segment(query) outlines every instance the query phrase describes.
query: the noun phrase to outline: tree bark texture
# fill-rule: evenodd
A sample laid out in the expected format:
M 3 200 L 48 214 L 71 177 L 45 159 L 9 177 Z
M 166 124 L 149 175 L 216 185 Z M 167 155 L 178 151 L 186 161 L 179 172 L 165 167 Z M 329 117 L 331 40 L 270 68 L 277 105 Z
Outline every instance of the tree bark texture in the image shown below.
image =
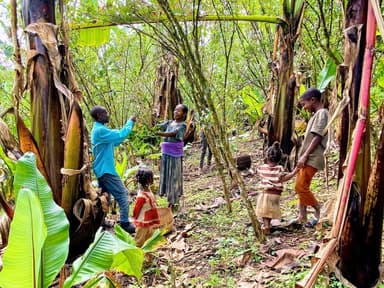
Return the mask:
M 48 56 L 47 50 L 43 45 L 39 35 L 28 33 L 29 41 L 30 51 L 33 56 L 29 59 L 31 64 L 28 67 L 31 103 L 31 114 L 32 118 L 31 123 L 31 132 L 35 139 L 43 162 L 49 178 L 54 199 L 60 206 L 61 202 L 61 187 L 62 189 L 60 169 L 63 165 L 63 161 L 64 143 L 62 139 L 63 132 L 61 121 L 61 106 L 57 90 L 55 87 Z M 26 0 L 23 4 L 24 20 L 26 26 L 33 23 L 51 23 L 55 25 L 54 0 L 46 0 L 42 1 L 34 0 Z
M 179 66 L 176 57 L 171 54 L 170 52 L 166 52 L 163 56 L 160 64 L 157 69 L 156 74 L 155 88 L 154 111 L 154 121 L 157 119 L 164 121 L 168 119 L 173 119 L 173 112 L 177 104 L 182 103 L 182 100 L 180 92 L 177 86 L 178 78 L 178 74 Z
M 371 85 L 372 69 L 376 32 L 376 21 L 369 1 L 350 1 L 347 11 L 347 17 L 355 17 L 366 25 L 361 29 L 365 38 L 361 38 L 359 55 L 354 70 L 354 79 L 351 86 L 352 90 L 359 86 L 359 90 L 354 90 L 350 110 L 350 123 L 354 128 L 354 134 L 349 134 L 349 143 L 355 142 L 354 136 L 364 128 L 362 143 L 359 152 L 354 173 L 354 182 L 351 189 L 348 205 L 348 212 L 342 232 L 339 245 L 340 262 L 338 266 L 343 276 L 356 287 L 373 287 L 380 277 L 379 268 L 381 261 L 381 249 L 383 218 L 383 166 L 383 133 L 376 152 L 374 166 L 370 167 L 370 144 L 369 123 L 369 89 Z M 361 123 L 365 123 L 363 127 L 361 127 Z

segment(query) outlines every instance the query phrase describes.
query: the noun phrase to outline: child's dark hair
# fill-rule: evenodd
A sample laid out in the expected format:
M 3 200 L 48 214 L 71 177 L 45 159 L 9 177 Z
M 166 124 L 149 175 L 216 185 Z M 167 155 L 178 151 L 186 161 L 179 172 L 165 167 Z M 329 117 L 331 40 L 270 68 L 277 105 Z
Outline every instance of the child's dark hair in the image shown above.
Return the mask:
M 282 155 L 282 150 L 280 147 L 280 143 L 277 141 L 276 141 L 267 149 L 266 153 L 266 157 L 269 161 L 274 163 L 278 163 L 281 161 Z
M 152 184 L 153 182 L 153 172 L 148 168 L 139 168 L 135 176 L 136 181 L 142 185 L 144 187 L 146 187 Z
M 321 93 L 319 89 L 315 88 L 309 88 L 301 95 L 300 99 L 304 100 L 308 100 L 312 98 L 312 97 L 318 100 L 319 102 L 321 99 Z

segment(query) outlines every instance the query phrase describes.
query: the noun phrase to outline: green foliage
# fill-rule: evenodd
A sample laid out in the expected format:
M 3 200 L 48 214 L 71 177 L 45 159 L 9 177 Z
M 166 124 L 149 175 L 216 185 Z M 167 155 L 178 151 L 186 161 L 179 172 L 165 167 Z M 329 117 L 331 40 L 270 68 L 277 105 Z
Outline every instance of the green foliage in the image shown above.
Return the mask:
M 164 238 L 164 234 L 168 231 L 164 230 L 157 229 L 149 239 L 145 241 L 145 242 L 142 247 L 143 251 L 146 253 L 152 252 L 156 250 L 157 248 L 166 243 L 166 239 Z
M 47 287 L 54 279 L 67 258 L 69 241 L 69 223 L 62 208 L 55 203 L 53 199 L 51 190 L 44 178 L 38 170 L 36 166 L 36 159 L 33 153 L 28 152 L 18 160 L 14 177 L 14 190 L 16 194 L 16 212 L 18 208 L 24 215 L 29 215 L 31 222 L 34 218 L 28 214 L 32 213 L 27 209 L 34 209 L 30 206 L 26 207 L 19 203 L 19 193 L 24 189 L 28 189 L 34 193 L 39 201 L 38 206 L 42 208 L 43 217 L 42 219 L 43 223 L 38 226 L 45 226 L 46 232 L 40 229 L 35 230 L 33 225 L 27 224 L 22 221 L 12 223 L 11 227 L 15 227 L 15 231 L 10 233 L 10 239 L 15 238 L 15 248 L 22 244 L 24 240 L 20 237 L 11 236 L 13 233 L 17 233 L 18 229 L 23 230 L 27 226 L 34 229 L 25 231 L 25 236 L 31 238 L 36 233 L 35 239 L 43 237 L 44 239 L 39 243 L 43 246 L 36 247 L 33 255 L 25 254 L 26 261 L 32 261 L 39 279 L 39 287 Z M 21 264 L 10 260 L 9 263 L 10 274 L 15 273 L 13 265 Z M 7 248 L 7 253 L 16 253 L 11 249 Z M 30 281 L 30 279 L 20 279 L 20 281 Z M 7 264 L 4 260 L 4 268 Z M 12 260 L 17 258 L 10 257 Z M 21 287 L 30 287 L 28 285 Z M 35 203 L 34 199 L 31 203 Z M 39 219 L 37 215 L 35 219 Z
M 3 260 L 3 269 L 0 273 L 0 283 L 6 287 L 49 287 L 64 264 L 68 254 L 69 244 L 69 224 L 62 208 L 54 202 L 50 188 L 36 166 L 36 160 L 33 153 L 28 152 L 17 161 L 14 179 L 14 188 L 17 193 L 15 213 L 11 228 L 8 245 Z M 107 279 L 103 273 L 112 270 L 122 272 L 140 279 L 144 253 L 155 249 L 164 242 L 163 232 L 157 231 L 145 244 L 144 249 L 136 247 L 134 239 L 118 225 L 115 228 L 115 235 L 99 229 L 93 242 L 82 257 L 78 258 L 73 264 L 72 274 L 66 279 L 64 287 L 70 287 L 91 279 L 90 283 L 86 287 L 95 287 L 101 283 L 107 287 L 115 287 L 112 279 Z M 21 266 L 23 269 L 23 274 L 18 273 Z
M 141 276 L 141 268 L 143 261 L 143 253 L 141 249 L 116 237 L 107 231 L 101 231 L 101 227 L 97 232 L 94 241 L 83 255 L 74 262 L 72 273 L 66 280 L 63 287 L 68 288 L 81 283 L 105 271 L 114 270 L 122 272 L 128 275 L 133 275 L 139 279 Z
M 122 152 L 124 153 L 119 153 L 119 162 L 117 159 L 115 162 L 115 167 L 118 174 L 121 179 L 123 177 L 128 166 L 128 158 L 127 153 Z
M 247 106 L 244 111 L 251 119 L 253 125 L 262 115 L 262 108 L 265 102 L 265 101 L 261 96 L 258 90 L 253 91 L 253 93 L 248 93 L 251 91 L 246 91 L 242 90 L 241 92 L 241 96 L 244 104 Z
M 130 135 L 128 139 L 127 146 L 131 155 L 134 155 L 139 157 L 143 157 L 156 158 L 155 155 L 159 156 L 159 150 L 161 138 L 155 134 L 156 126 L 153 128 L 151 128 L 147 125 L 143 124 L 135 127 L 135 131 Z M 156 154 L 154 155 L 151 154 Z
M 105 44 L 109 42 L 110 38 L 110 34 L 111 28 L 109 27 L 95 27 L 97 28 L 87 29 L 83 29 L 79 31 L 78 45 L 83 46 L 94 46 L 98 47 Z
M 329 83 L 335 78 L 336 74 L 337 65 L 335 63 L 332 59 L 328 58 L 323 69 L 321 71 L 319 75 L 318 82 L 316 87 L 322 92 L 326 89 Z
M 24 188 L 18 191 L 18 197 L 14 216 L 10 232 L 8 246 L 3 258 L 3 268 L 0 274 L 0 282 L 2 287 L 47 287 L 49 283 L 44 282 L 46 275 L 41 274 L 44 270 L 42 265 L 44 261 L 41 251 L 42 251 L 47 234 L 47 228 L 44 222 L 43 212 L 38 197 L 34 192 L 27 188 Z M 21 266 L 24 273 L 19 273 Z

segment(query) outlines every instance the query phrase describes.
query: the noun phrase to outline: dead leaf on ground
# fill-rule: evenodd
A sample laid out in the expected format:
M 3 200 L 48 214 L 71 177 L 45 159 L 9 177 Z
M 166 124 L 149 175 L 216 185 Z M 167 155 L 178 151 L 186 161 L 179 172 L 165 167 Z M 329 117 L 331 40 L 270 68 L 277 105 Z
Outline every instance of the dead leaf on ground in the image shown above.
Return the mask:
M 297 259 L 299 259 L 305 256 L 306 252 L 300 250 L 292 249 L 284 249 L 276 251 L 276 254 L 279 256 L 274 259 L 265 263 L 266 266 L 272 268 L 276 269 L 280 269 L 288 265 L 293 262 Z

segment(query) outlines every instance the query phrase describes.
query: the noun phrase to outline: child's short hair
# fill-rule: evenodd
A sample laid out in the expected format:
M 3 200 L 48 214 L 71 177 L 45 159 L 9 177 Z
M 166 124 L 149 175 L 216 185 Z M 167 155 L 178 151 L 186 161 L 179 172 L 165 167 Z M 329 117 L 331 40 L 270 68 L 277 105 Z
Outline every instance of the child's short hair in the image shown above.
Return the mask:
M 94 106 L 90 111 L 90 114 L 95 121 L 99 121 L 100 120 L 99 117 L 100 113 L 106 110 L 103 106 L 98 105 Z
M 280 143 L 277 141 L 276 141 L 267 149 L 266 154 L 266 159 L 274 163 L 278 163 L 281 161 L 282 155 L 282 150 L 280 147 Z
M 140 168 L 139 168 L 135 176 L 136 181 L 142 185 L 143 186 L 147 186 L 152 184 L 153 182 L 153 172 L 148 168 L 142 167 Z
M 304 100 L 308 100 L 312 98 L 313 97 L 319 101 L 321 100 L 321 93 L 319 89 L 315 88 L 309 88 L 301 95 L 300 99 Z

